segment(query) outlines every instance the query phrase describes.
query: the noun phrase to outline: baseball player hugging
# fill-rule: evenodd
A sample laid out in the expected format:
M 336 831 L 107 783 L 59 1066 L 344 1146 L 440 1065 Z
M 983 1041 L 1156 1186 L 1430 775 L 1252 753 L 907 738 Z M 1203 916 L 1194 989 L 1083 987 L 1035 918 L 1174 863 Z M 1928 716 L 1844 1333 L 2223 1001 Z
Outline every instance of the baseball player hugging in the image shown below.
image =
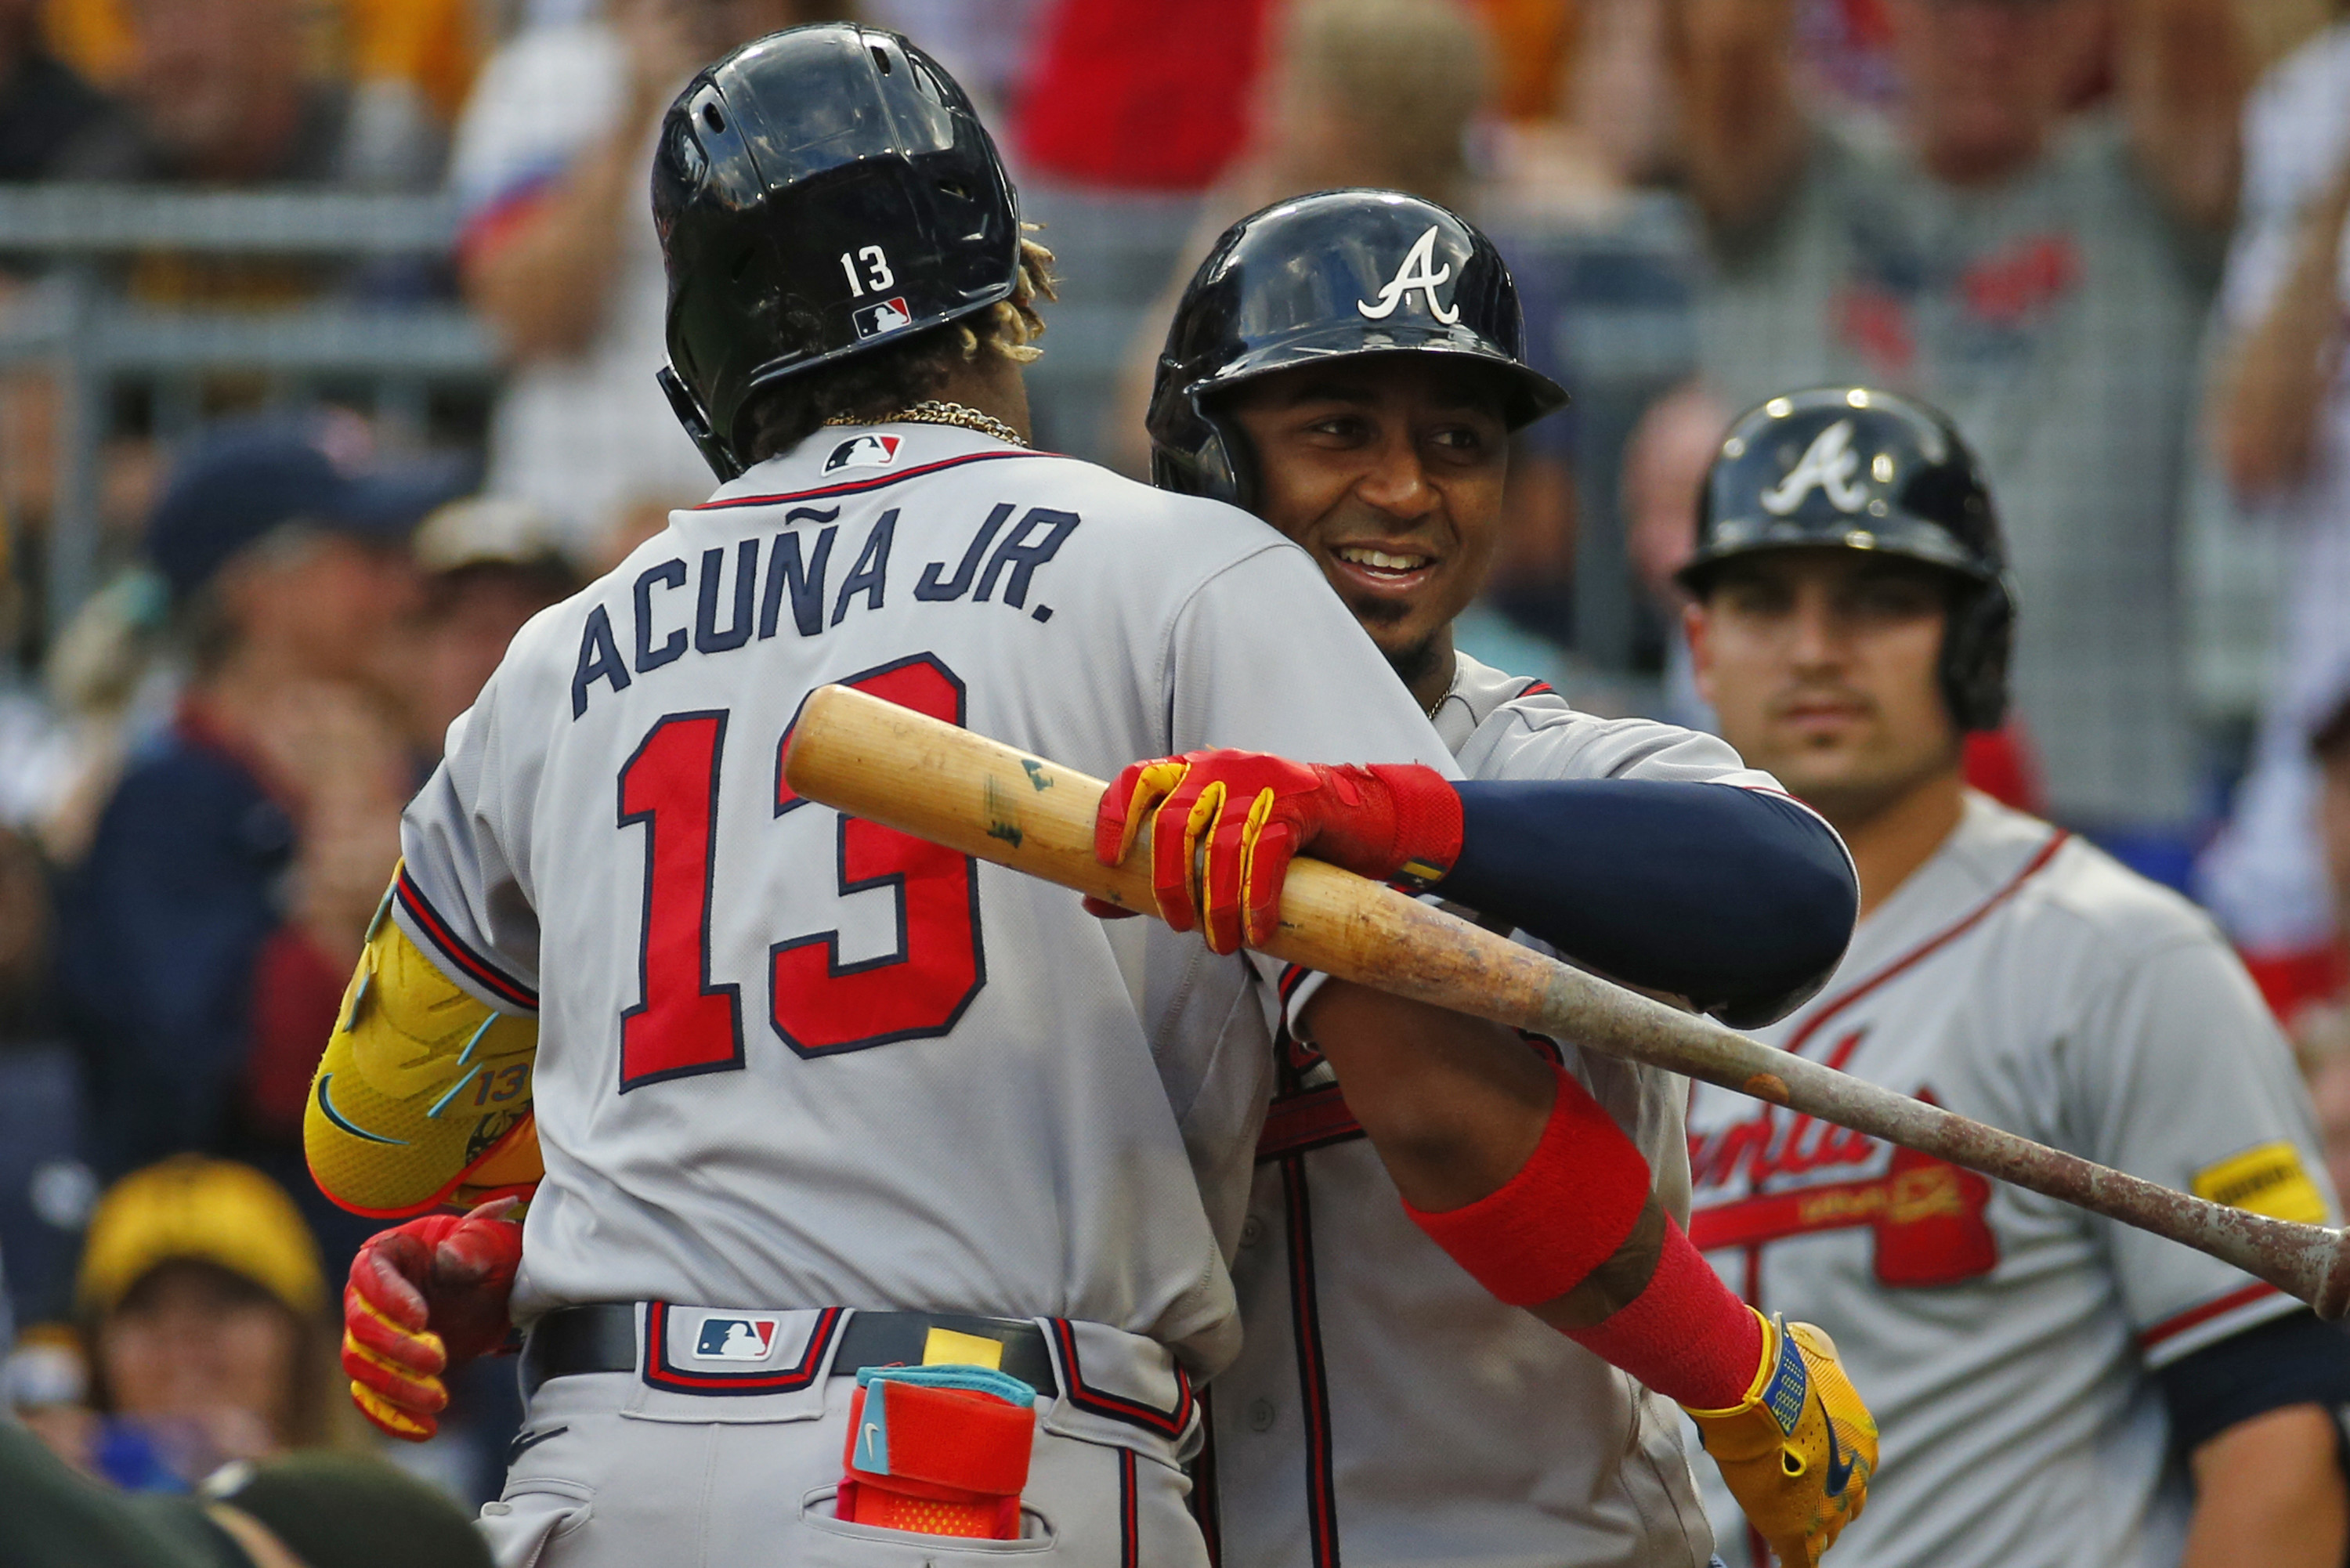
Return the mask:
M 1964 789 L 1958 766 L 1961 734 L 2001 723 L 2015 606 L 1991 493 L 1960 433 L 1935 410 L 1882 390 L 1837 387 L 1778 397 L 1737 421 L 1708 477 L 1696 557 L 1683 573 L 1696 671 L 1731 742 L 1835 822 L 1856 854 L 1864 912 L 1850 950 L 1824 991 L 1762 1034 L 1788 1051 L 2178 1189 L 2284 1219 L 2331 1223 L 2336 1212 L 2293 1061 L 2248 978 L 2201 914 L 2075 837 Z M 2350 1397 L 2350 1345 L 2289 1297 L 2207 1255 L 1865 1137 L 1701 1085 L 1689 1112 L 1693 1240 L 1749 1303 L 1825 1324 L 1883 1423 L 1882 1467 L 1867 1515 L 1847 1532 L 1841 1560 L 1875 1568 L 2129 1568 L 2340 1564 L 2349 1535 L 2334 1407 Z M 1724 1557 L 1761 1567 L 1761 1542 L 1725 1530 Z
M 1166 493 L 1028 448 L 1022 373 L 1050 286 L 986 132 L 950 77 L 896 34 L 828 23 L 763 38 L 699 73 L 663 123 L 652 188 L 670 280 L 668 394 L 723 483 L 609 574 L 522 631 L 404 819 L 403 859 L 316 1077 L 305 1134 L 321 1187 L 348 1206 L 394 1218 L 482 1199 L 384 1231 L 353 1262 L 344 1362 L 369 1417 L 403 1437 L 430 1432 L 448 1367 L 521 1328 L 528 1423 L 484 1527 L 506 1563 L 904 1564 L 986 1549 L 1100 1568 L 1205 1563 L 1187 1468 L 1204 1435 L 1195 1384 L 1231 1364 L 1241 1334 L 1231 1278 L 1273 1062 L 1279 965 L 1236 950 L 1269 935 L 1292 853 L 1456 896 L 1570 947 L 1625 896 L 1624 810 L 1583 780 L 1460 784 L 1450 751 L 1301 548 L 1222 500 Z M 1303 1015 L 1415 1224 L 1484 1287 L 1694 1407 L 1746 1505 L 1792 1543 L 1825 1542 L 1864 1498 L 1874 1436 L 1824 1339 L 1749 1312 L 1700 1262 L 1635 1147 L 1579 1080 L 1491 1023 L 1334 985 Z M 1162 923 L 1099 924 L 1063 892 L 798 797 L 779 763 L 806 693 L 836 681 L 1107 776 L 1096 849 L 1116 860 L 1149 825 Z M 1626 779 L 1616 789 L 1700 791 L 1673 811 L 1681 840 L 1772 890 L 1744 910 L 1768 939 L 1697 913 L 1720 887 L 1697 877 L 1623 952 L 1623 971 L 1726 1004 L 1806 993 L 1847 940 L 1855 892 L 1843 846 L 1813 814 L 1753 791 Z M 1454 317 L 1438 241 L 1420 234 L 1388 330 Z
M 1510 431 L 1563 403 L 1564 392 L 1524 365 L 1514 285 L 1487 237 L 1440 205 L 1388 192 L 1348 191 L 1284 201 L 1235 224 L 1200 266 L 1170 328 L 1149 419 L 1159 484 L 1236 501 L 1306 549 L 1481 790 L 1565 783 L 1574 807 L 1527 835 L 1579 831 L 1574 903 L 1529 920 L 1574 961 L 1751 1022 L 1777 1015 L 1819 982 L 1825 971 L 1762 953 L 1753 933 L 1773 899 L 1748 882 L 1767 818 L 1816 827 L 1718 739 L 1643 721 L 1605 722 L 1577 711 L 1543 682 L 1490 669 L 1453 649 L 1451 623 L 1482 587 L 1500 531 Z M 1415 1224 L 1349 1109 L 1361 1095 L 1316 1048 L 1349 1000 L 1317 976 L 1284 979 L 1289 1020 L 1235 1272 L 1247 1334 L 1240 1359 L 1211 1388 L 1212 1447 L 1201 1469 L 1226 1562 L 1253 1564 L 1706 1564 L 1713 1551 L 1676 1415 L 1642 1380 L 1672 1381 L 1626 1338 L 1562 1336 L 1501 1303 Z M 1730 1484 L 1796 1561 L 1810 1562 L 1867 1487 L 1866 1417 L 1854 1403 L 1809 1435 L 1814 1490 L 1798 1501 L 1754 1488 L 1740 1457 L 1781 1452 L 1703 1422 Z M 1658 1227 L 1687 1217 L 1683 1078 L 1538 1041 L 1604 1111 L 1603 1128 L 1638 1149 Z M 1444 892 L 1480 905 L 1457 864 Z M 1836 1486 L 1840 1439 L 1856 1451 Z

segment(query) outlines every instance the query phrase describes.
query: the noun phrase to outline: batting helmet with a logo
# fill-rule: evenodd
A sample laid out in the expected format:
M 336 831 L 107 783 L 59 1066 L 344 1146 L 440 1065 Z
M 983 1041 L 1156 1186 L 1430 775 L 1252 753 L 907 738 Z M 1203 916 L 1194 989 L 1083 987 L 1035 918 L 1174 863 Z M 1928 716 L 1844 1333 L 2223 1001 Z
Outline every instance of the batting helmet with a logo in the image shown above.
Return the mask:
M 722 479 L 742 471 L 745 409 L 759 389 L 984 309 L 1014 294 L 1021 256 L 1014 190 L 967 96 L 941 66 L 897 34 L 845 22 L 791 28 L 743 47 L 700 72 L 668 110 L 652 171 L 652 205 L 668 272 L 667 341 L 671 363 L 660 378 L 680 417 Z
M 1702 596 L 1721 563 L 1762 551 L 1826 547 L 1870 551 L 1918 560 L 1951 574 L 1958 586 L 1941 654 L 1941 684 L 1950 710 L 1962 729 L 1997 729 L 2004 714 L 2015 602 L 2003 539 L 1981 466 L 1949 417 L 1921 401 L 1873 388 L 1843 386 L 1804 389 L 1772 399 L 1735 420 L 1706 478 L 1700 502 L 1696 554 L 1678 575 L 1683 586 Z
M 1291 198 L 1246 217 L 1224 233 L 1189 282 L 1159 361 L 1148 426 L 1153 443 L 1153 479 L 1161 487 L 1249 505 L 1256 484 L 1253 459 L 1236 424 L 1219 411 L 1219 396 L 1248 379 L 1299 365 L 1399 351 L 1445 354 L 1491 369 L 1503 388 L 1505 418 L 1513 429 L 1556 410 L 1568 400 L 1562 388 L 1523 363 L 1523 327 L 1514 282 L 1492 243 L 1473 225 L 1436 202 L 1393 191 L 1349 189 Z

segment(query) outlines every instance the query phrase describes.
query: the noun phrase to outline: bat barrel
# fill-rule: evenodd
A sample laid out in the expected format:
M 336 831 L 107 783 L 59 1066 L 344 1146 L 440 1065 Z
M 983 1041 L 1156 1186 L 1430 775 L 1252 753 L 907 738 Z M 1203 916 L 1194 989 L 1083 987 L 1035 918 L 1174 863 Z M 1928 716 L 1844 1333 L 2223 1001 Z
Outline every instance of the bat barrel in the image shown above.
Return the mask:
M 1285 880 L 1279 933 L 1263 950 L 1310 969 L 1713 1083 L 1972 1169 L 2204 1251 L 2282 1289 L 2334 1319 L 2350 1310 L 2350 1241 L 2343 1231 L 2263 1217 L 2158 1186 L 1791 1054 L 1575 970 L 1366 879 L 1302 857 Z M 1146 846 L 1139 846 L 1121 867 L 1103 867 L 1093 857 L 1093 822 L 1104 784 L 1086 774 L 843 687 L 812 692 L 795 723 L 785 762 L 785 781 L 813 800 L 1138 911 L 1155 912 Z

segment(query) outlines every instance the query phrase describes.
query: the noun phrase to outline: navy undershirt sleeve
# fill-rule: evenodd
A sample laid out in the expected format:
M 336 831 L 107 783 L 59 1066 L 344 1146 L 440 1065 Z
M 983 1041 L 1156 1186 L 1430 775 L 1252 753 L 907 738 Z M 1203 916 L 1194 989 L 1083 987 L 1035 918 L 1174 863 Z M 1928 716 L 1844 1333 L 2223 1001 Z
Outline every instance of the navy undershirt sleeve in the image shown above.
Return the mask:
M 2272 1411 L 2304 1404 L 2318 1404 L 2331 1411 L 2350 1405 L 2350 1334 L 2303 1311 L 2256 1325 L 2180 1358 L 2154 1374 L 2169 1411 L 2174 1446 L 2184 1456 L 2230 1427 Z
M 1460 859 L 1436 890 L 1488 916 L 1506 919 L 1583 964 L 1622 981 L 1685 997 L 1737 1026 L 1754 1027 L 1783 1015 L 1825 983 L 1849 940 L 1857 906 L 1857 888 L 1844 847 L 1821 819 L 1784 797 L 1730 785 L 1648 780 L 1471 781 L 1457 784 L 1464 815 Z

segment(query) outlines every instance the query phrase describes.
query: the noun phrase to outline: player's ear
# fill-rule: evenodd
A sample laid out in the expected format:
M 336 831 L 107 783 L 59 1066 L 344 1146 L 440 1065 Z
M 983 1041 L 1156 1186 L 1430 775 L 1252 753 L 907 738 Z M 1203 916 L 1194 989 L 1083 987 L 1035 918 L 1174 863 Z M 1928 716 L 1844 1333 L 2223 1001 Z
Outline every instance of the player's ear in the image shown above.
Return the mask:
M 1685 604 L 1682 612 L 1683 629 L 1690 650 L 1693 680 L 1700 696 L 1710 704 L 1715 701 L 1711 680 L 1711 651 L 1710 642 L 1710 615 L 1705 602 L 1700 599 Z

